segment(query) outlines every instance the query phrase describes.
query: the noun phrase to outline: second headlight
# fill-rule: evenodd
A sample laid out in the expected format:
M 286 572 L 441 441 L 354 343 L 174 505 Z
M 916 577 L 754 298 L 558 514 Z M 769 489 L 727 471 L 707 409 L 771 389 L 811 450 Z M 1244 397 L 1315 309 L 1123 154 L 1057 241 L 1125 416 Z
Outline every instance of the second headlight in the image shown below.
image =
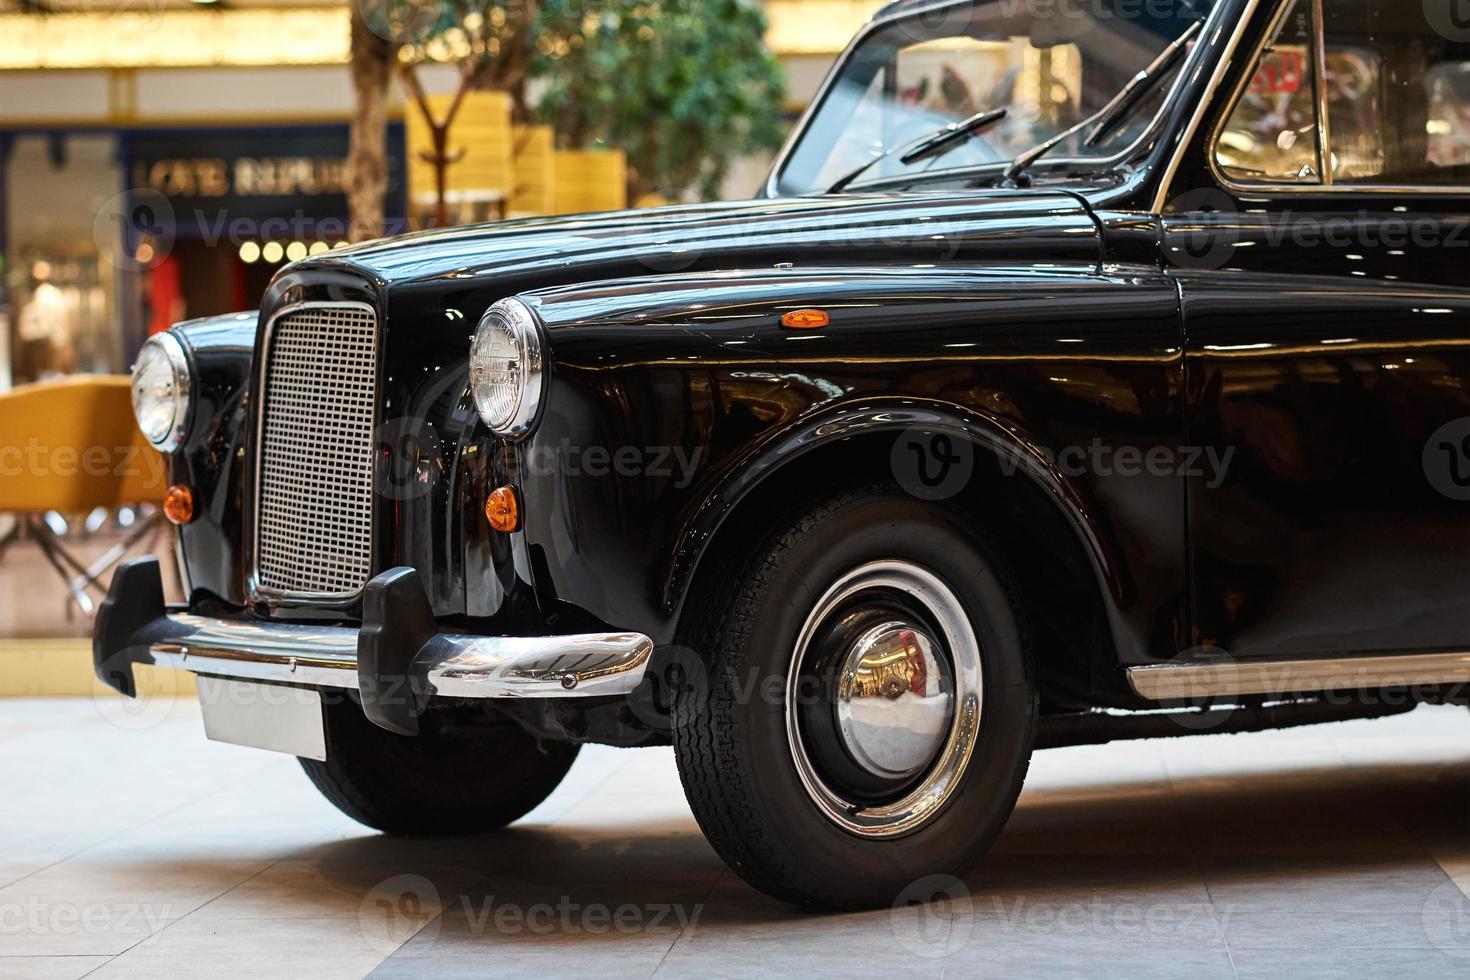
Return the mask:
M 476 408 L 487 426 L 498 435 L 514 439 L 526 435 L 535 421 L 544 383 L 540 330 L 534 314 L 522 301 L 513 298 L 498 302 L 485 313 L 474 336 L 470 356 L 470 385 Z

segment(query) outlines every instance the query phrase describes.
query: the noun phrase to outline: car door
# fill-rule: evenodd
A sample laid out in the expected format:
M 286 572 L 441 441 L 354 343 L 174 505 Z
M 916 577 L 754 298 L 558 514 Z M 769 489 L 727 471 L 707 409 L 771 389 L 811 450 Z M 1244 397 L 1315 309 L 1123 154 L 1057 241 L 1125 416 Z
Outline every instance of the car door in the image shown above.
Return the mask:
M 1161 214 L 1166 259 L 1180 285 L 1186 329 L 1187 442 L 1221 452 L 1225 471 L 1191 476 L 1187 490 L 1194 639 L 1238 658 L 1289 658 L 1340 653 L 1470 650 L 1470 31 L 1436 30 L 1420 4 L 1343 0 L 1289 0 L 1276 6 L 1255 56 L 1233 85 L 1222 85 L 1199 133 L 1198 169 L 1176 181 Z

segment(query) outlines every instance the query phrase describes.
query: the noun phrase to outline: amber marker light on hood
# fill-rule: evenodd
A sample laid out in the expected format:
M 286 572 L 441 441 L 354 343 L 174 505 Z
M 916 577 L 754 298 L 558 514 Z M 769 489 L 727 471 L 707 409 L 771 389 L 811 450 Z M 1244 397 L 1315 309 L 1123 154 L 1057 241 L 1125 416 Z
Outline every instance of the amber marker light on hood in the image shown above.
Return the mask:
M 520 518 L 517 497 L 512 487 L 502 486 L 491 492 L 486 501 L 485 512 L 488 522 L 494 530 L 504 533 L 512 533 L 520 529 Z
M 817 309 L 803 309 L 786 313 L 782 318 L 781 322 L 784 327 L 795 329 L 816 329 L 828 326 L 830 322 L 830 316 L 826 311 Z
M 192 492 L 186 485 L 173 485 L 168 488 L 164 496 L 163 509 L 166 518 L 175 525 L 184 525 L 189 523 L 194 515 L 194 502 Z

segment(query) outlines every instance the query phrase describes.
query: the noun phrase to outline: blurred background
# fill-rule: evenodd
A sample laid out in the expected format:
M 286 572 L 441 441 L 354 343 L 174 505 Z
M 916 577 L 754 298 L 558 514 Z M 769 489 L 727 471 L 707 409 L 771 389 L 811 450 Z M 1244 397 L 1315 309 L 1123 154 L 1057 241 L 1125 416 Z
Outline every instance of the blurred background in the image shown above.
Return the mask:
M 144 338 L 183 319 L 254 308 L 274 273 L 292 259 L 379 236 L 472 222 L 752 196 L 787 132 L 850 37 L 880 5 L 877 0 L 218 0 L 0 0 L 0 393 L 69 377 L 126 374 Z M 14 481 L 0 480 L 0 641 L 12 639 L 5 682 L 25 693 L 48 693 L 59 651 L 82 666 L 83 638 L 118 549 L 169 552 L 152 505 L 105 491 L 84 510 L 23 508 Z M 0 446 L 11 455 L 23 450 L 46 406 L 0 409 Z M 118 392 L 100 413 L 128 411 Z

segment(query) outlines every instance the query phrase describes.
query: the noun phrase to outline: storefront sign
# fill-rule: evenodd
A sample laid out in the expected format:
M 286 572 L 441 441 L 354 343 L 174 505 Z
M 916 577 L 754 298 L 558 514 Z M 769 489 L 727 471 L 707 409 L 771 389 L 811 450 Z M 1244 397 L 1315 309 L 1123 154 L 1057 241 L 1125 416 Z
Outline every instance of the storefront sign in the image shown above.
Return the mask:
M 253 224 L 286 225 L 297 237 L 307 235 L 320 226 L 323 235 L 345 222 L 348 212 L 346 193 L 348 127 L 344 126 L 175 131 L 135 131 L 123 134 L 123 152 L 133 192 L 160 196 L 170 204 L 177 237 L 209 239 L 223 230 Z M 402 126 L 390 127 L 388 215 L 404 214 Z

